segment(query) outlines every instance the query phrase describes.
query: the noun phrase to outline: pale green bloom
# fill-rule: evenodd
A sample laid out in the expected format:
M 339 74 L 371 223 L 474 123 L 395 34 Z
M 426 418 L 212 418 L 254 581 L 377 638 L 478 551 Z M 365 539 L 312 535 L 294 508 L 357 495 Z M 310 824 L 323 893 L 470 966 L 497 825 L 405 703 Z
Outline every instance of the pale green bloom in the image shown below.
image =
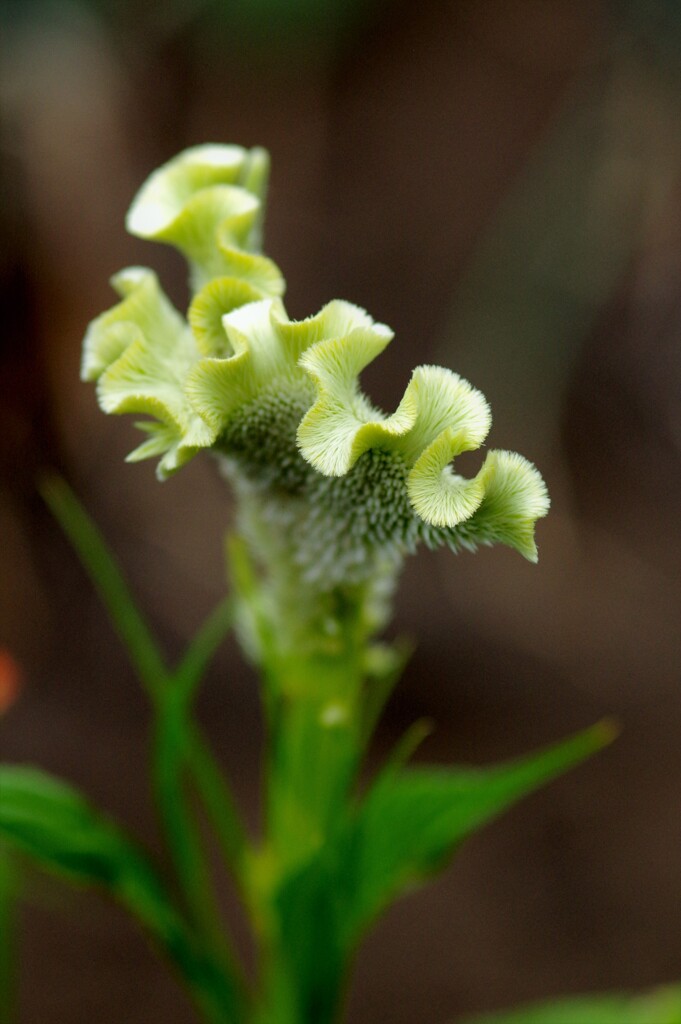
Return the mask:
M 283 304 L 284 279 L 274 263 L 257 252 L 268 158 L 262 150 L 247 151 L 233 146 L 201 146 L 187 151 L 153 174 L 134 201 L 126 223 L 134 234 L 176 245 L 189 260 L 193 296 L 186 319 L 171 306 L 152 271 L 133 267 L 112 280 L 123 301 L 91 323 L 84 344 L 83 377 L 97 381 L 99 402 L 106 412 L 141 414 L 151 418 L 138 425 L 150 436 L 129 458 L 159 457 L 158 476 L 167 477 L 203 448 L 218 454 L 248 511 L 241 524 L 256 546 L 265 549 L 268 567 L 289 561 L 289 586 L 307 583 L 314 593 L 375 581 L 381 567 L 390 574 L 421 540 L 430 546 L 445 544 L 455 550 L 501 541 L 535 561 L 534 524 L 548 509 L 548 494 L 539 472 L 519 454 L 490 450 L 478 474 L 469 480 L 454 473 L 453 458 L 484 443 L 492 419 L 486 399 L 467 382 L 442 367 L 420 366 L 415 370 L 395 413 L 385 416 L 361 391 L 358 374 L 390 343 L 392 332 L 355 305 L 335 299 L 306 321 L 290 321 Z

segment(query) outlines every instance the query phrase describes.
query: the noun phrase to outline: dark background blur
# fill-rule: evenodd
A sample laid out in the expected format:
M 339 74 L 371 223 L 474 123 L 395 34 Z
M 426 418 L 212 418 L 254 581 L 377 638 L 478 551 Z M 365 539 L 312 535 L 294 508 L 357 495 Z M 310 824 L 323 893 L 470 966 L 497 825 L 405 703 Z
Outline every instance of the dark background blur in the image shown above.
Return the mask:
M 265 247 L 287 275 L 289 315 L 308 316 L 333 296 L 353 300 L 396 329 L 396 341 L 364 377 L 375 401 L 392 411 L 416 362 L 442 361 L 473 381 L 495 410 L 491 445 L 519 450 L 538 464 L 548 481 L 554 508 L 537 530 L 542 558 L 535 568 L 504 548 L 459 557 L 423 554 L 409 563 L 400 593 L 396 629 L 419 637 L 419 647 L 381 727 L 377 748 L 386 748 L 413 717 L 431 714 L 439 725 L 422 756 L 478 763 L 520 754 L 610 714 L 624 730 L 618 744 L 471 840 L 445 878 L 395 908 L 366 942 L 350 999 L 350 1024 L 442 1024 L 470 1012 L 565 992 L 646 986 L 679 977 L 681 961 L 681 534 L 681 7 L 676 0 L 465 0 L 411 4 L 378 0 L 176 0 L 155 5 L 122 0 L 45 4 L 4 1 L 0 87 L 0 352 L 0 643 L 19 660 L 25 682 L 21 699 L 0 724 L 1 758 L 39 764 L 74 781 L 156 847 L 158 840 L 145 775 L 148 710 L 106 616 L 34 488 L 40 469 L 55 466 L 68 478 L 119 554 L 140 599 L 173 657 L 225 589 L 221 540 L 229 515 L 228 498 L 207 458 L 159 486 L 151 463 L 125 466 L 134 427 L 97 411 L 93 387 L 78 383 L 79 347 L 87 321 L 115 301 L 106 279 L 128 263 L 152 264 L 179 305 L 185 303 L 184 267 L 175 253 L 126 237 L 122 219 L 134 191 L 152 169 L 187 145 L 209 140 L 266 145 L 274 158 Z M 29 878 L 21 928 L 21 1024 L 179 1024 L 192 1020 L 184 998 L 124 916 L 95 896 L 77 895 L 36 875 Z M 260 739 L 255 680 L 229 642 L 212 670 L 200 708 L 250 818 L 255 818 Z

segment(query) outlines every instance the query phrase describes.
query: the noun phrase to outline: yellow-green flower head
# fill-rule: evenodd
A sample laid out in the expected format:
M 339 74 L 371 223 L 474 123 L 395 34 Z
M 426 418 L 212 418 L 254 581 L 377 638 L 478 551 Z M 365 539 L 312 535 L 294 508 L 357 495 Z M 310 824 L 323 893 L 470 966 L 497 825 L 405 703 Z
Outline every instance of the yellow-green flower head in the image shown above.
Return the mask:
M 452 464 L 458 454 L 480 447 L 488 433 L 492 417 L 484 396 L 456 374 L 439 366 L 416 367 L 396 411 L 388 416 L 375 407 L 360 388 L 359 374 L 392 341 L 392 332 L 355 305 L 335 299 L 305 321 L 290 321 L 283 304 L 284 280 L 276 265 L 258 252 L 267 164 L 265 151 L 213 145 L 189 149 L 153 174 L 133 202 L 127 221 L 131 233 L 176 245 L 189 259 L 193 296 L 186 319 L 169 303 L 152 271 L 131 267 L 112 279 L 122 301 L 91 323 L 84 343 L 83 378 L 97 381 L 99 403 L 106 412 L 141 414 L 150 418 L 139 424 L 149 438 L 128 457 L 133 460 L 159 456 L 158 476 L 167 477 L 203 448 L 222 455 L 240 491 L 256 496 L 268 527 L 297 532 L 296 557 L 303 576 L 333 584 L 364 577 L 377 557 L 398 560 L 422 540 L 430 546 L 445 544 L 453 549 L 502 542 L 536 561 L 534 526 L 550 505 L 544 483 L 535 467 L 516 453 L 489 451 L 478 474 L 470 480 L 457 474 Z

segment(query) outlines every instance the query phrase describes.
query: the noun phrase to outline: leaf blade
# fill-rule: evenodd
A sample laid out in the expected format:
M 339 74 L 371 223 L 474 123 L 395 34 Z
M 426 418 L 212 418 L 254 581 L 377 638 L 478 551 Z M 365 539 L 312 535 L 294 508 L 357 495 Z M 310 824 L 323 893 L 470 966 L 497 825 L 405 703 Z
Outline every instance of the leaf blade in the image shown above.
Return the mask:
M 93 808 L 75 788 L 35 768 L 20 766 L 1 766 L 0 771 L 0 840 L 35 861 L 44 869 L 78 885 L 99 887 L 128 910 L 175 966 L 211 1022 L 222 1024 L 238 1020 L 243 997 L 238 983 L 201 945 L 172 901 L 161 878 L 142 850 L 112 821 Z
M 135 601 L 120 569 L 99 531 L 66 482 L 54 473 L 42 479 L 40 490 L 44 499 L 72 545 L 89 577 L 97 590 L 140 678 L 152 698 L 157 700 L 168 677 L 160 650 Z
M 399 753 L 389 760 L 366 796 L 306 862 L 282 879 L 275 897 L 281 954 L 300 1001 L 296 1012 L 311 1019 L 327 1021 L 329 993 L 340 992 L 348 962 L 364 933 L 388 904 L 438 869 L 468 835 L 526 795 L 602 748 L 615 737 L 615 729 L 606 721 L 545 750 L 515 762 L 486 769 L 402 768 Z
M 617 733 L 611 722 L 602 722 L 541 752 L 508 764 L 485 769 L 417 768 L 381 775 L 359 808 L 348 838 L 348 856 L 353 860 L 352 905 L 347 924 L 349 942 L 355 941 L 377 914 L 401 892 L 426 878 L 441 866 L 465 838 L 520 799 L 577 764 L 609 743 Z
M 611 994 L 562 999 L 555 1002 L 539 1004 L 468 1020 L 466 1024 L 681 1024 L 681 985 L 659 988 L 643 995 Z

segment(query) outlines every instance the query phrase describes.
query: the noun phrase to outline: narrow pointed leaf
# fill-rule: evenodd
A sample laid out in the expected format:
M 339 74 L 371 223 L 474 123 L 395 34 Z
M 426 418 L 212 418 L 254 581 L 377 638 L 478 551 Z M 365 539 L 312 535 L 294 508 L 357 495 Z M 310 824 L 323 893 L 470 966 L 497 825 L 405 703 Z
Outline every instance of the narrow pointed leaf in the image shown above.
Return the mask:
M 199 680 L 199 675 L 228 625 L 229 613 L 227 603 L 220 605 L 193 642 L 175 675 L 171 675 L 166 667 L 158 645 L 135 601 L 126 580 L 100 532 L 67 483 L 55 474 L 42 480 L 41 493 L 72 545 L 101 598 L 126 649 L 129 657 L 157 712 L 162 713 L 169 694 L 176 683 L 188 700 Z M 189 721 L 185 754 L 198 792 L 214 824 L 229 864 L 236 872 L 246 841 L 246 836 L 229 786 L 213 757 L 198 727 Z
M 555 1002 L 532 1006 L 482 1017 L 467 1022 L 467 1024 L 681 1024 L 681 985 L 659 989 L 643 995 L 610 994 L 606 995 L 564 999 Z
M 154 700 L 159 699 L 167 674 L 160 651 L 132 596 L 127 583 L 99 531 L 64 480 L 54 474 L 42 480 L 41 492 L 47 504 L 68 538 L 100 595 L 112 621 L 142 682 Z
M 307 862 L 281 882 L 275 901 L 283 959 L 301 1001 L 298 1011 L 303 1019 L 326 1020 L 328 996 L 341 988 L 348 955 L 378 914 L 398 897 L 444 865 L 465 838 L 525 796 L 577 764 L 613 740 L 615 729 L 605 721 L 542 752 L 511 763 L 484 769 L 458 768 L 399 769 L 399 760 L 392 759 L 354 812 Z
M 236 1019 L 241 997 L 236 983 L 200 946 L 168 894 L 160 877 L 141 849 L 114 823 L 90 805 L 73 787 L 34 768 L 4 765 L 0 770 L 0 841 L 28 856 L 43 869 L 57 874 L 78 885 L 99 887 L 128 910 L 142 925 L 158 947 L 174 964 L 203 1007 L 209 1020 L 227 1022 Z
M 464 839 L 523 797 L 580 762 L 614 738 L 611 723 L 601 723 L 543 752 L 504 765 L 483 769 L 461 768 L 420 768 L 382 774 L 361 805 L 349 836 L 348 857 L 352 864 L 352 896 L 346 924 L 350 938 L 356 937 L 385 905 L 401 893 L 442 867 Z
M 15 904 L 18 888 L 14 864 L 6 845 L 0 841 L 0 1020 L 5 1024 L 10 1024 L 15 1020 L 16 1006 L 16 947 Z

